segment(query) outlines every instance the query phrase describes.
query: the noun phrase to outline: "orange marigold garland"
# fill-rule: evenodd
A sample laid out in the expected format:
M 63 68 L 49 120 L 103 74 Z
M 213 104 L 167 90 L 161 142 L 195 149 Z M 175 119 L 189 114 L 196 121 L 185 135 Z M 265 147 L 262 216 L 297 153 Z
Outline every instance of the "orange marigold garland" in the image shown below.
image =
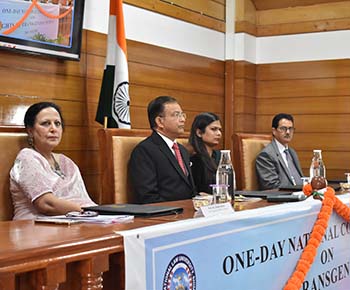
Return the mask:
M 311 233 L 310 238 L 297 264 L 294 272 L 287 282 L 287 283 L 283 290 L 299 290 L 317 254 L 317 250 L 328 226 L 328 222 L 333 209 L 348 222 L 350 219 L 350 209 L 335 196 L 334 188 L 328 187 L 324 194 L 323 194 L 313 190 L 311 184 L 308 184 L 303 187 L 304 194 L 308 196 L 312 195 L 316 198 L 322 200 L 322 206 L 319 213 Z
M 295 271 L 291 277 L 288 281 L 284 289 L 287 290 L 299 290 L 314 260 L 319 246 L 325 233 L 331 213 L 326 209 L 327 205 L 323 202 L 320 212 L 314 226 L 307 245 L 304 250 L 297 264 Z M 325 193 L 325 198 L 324 200 L 328 199 L 327 197 L 330 192 L 328 189 Z M 308 196 L 308 191 L 304 193 Z M 330 196 L 331 200 L 333 198 Z M 334 190 L 333 193 L 334 196 Z

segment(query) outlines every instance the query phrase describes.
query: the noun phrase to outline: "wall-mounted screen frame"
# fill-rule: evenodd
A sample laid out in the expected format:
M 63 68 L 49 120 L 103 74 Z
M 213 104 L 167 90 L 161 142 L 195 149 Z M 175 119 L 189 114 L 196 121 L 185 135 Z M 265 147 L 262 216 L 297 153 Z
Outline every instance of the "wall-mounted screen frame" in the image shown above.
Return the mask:
M 79 60 L 80 55 L 84 9 L 84 4 L 85 0 L 0 0 L 0 48 L 10 50 L 35 54 L 43 54 L 68 59 Z

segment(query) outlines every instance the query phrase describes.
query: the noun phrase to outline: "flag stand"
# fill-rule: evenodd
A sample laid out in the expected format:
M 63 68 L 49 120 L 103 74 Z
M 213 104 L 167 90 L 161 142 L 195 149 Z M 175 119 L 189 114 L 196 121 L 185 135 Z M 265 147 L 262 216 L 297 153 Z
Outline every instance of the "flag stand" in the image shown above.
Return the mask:
M 108 125 L 107 126 L 108 122 L 108 117 L 106 116 L 104 116 L 104 129 L 107 129 Z

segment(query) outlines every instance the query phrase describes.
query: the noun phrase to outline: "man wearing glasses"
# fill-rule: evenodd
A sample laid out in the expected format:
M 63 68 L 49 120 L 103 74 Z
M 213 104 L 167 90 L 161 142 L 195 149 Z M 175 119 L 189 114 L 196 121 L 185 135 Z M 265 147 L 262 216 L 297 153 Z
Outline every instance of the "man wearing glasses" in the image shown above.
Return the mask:
M 148 117 L 152 133 L 148 138 L 138 144 L 133 151 L 129 163 L 129 174 L 135 195 L 139 203 L 148 203 L 187 199 L 192 198 L 195 194 L 195 188 L 191 171 L 188 152 L 182 145 L 177 143 L 176 140 L 184 131 L 186 115 L 182 110 L 176 99 L 166 96 L 160 96 L 150 102 L 148 106 Z
M 258 179 L 259 187 L 261 190 L 282 188 L 293 186 L 302 185 L 302 181 L 301 178 L 303 175 L 299 160 L 296 152 L 288 146 L 289 142 L 292 140 L 295 129 L 293 115 L 281 113 L 274 116 L 272 123 L 272 131 L 273 139 L 259 154 L 256 159 L 256 171 Z

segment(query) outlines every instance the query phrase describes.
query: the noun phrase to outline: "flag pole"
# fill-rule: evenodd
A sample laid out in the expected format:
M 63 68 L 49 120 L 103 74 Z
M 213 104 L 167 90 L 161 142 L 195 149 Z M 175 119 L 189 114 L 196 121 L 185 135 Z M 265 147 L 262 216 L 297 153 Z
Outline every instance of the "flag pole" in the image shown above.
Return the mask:
M 108 116 L 104 116 L 104 129 L 107 129 L 108 120 Z

